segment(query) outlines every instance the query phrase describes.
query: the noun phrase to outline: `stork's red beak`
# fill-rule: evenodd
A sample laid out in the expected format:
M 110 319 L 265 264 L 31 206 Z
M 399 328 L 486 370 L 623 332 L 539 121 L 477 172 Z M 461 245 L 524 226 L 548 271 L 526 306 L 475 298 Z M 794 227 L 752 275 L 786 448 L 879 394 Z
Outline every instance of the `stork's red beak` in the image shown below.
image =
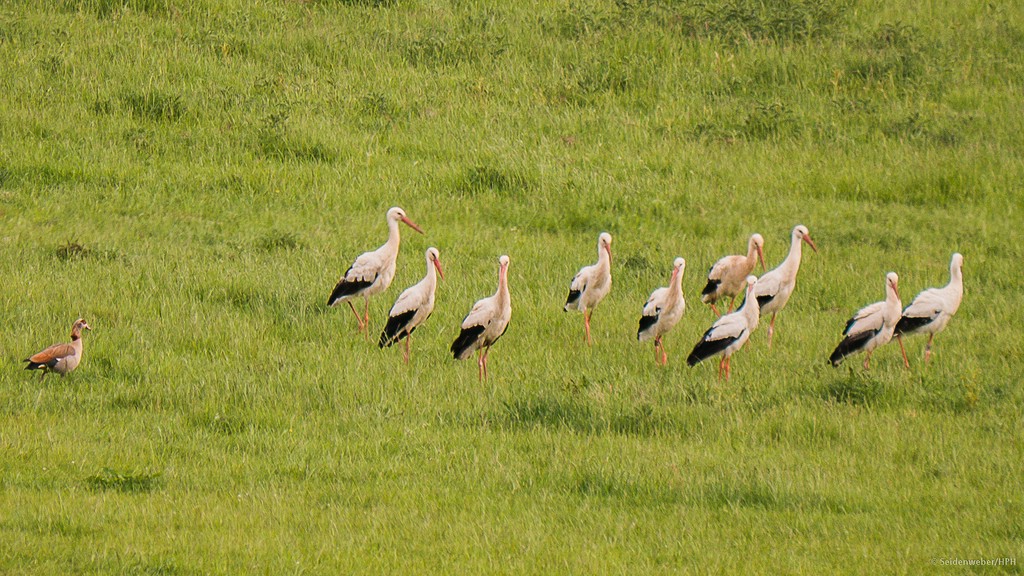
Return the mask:
M 442 267 L 439 259 L 435 258 L 432 262 L 439 275 L 442 279 L 444 279 L 444 275 Z
M 762 267 L 762 272 L 766 270 L 766 267 L 764 258 L 763 254 L 763 250 L 760 246 L 756 246 L 756 250 Z
M 815 244 L 809 234 L 805 234 L 802 239 L 816 252 L 818 251 Z
M 421 234 L 423 234 L 422 229 L 415 223 L 405 216 L 401 216 L 401 221 L 403 222 L 411 228 Z

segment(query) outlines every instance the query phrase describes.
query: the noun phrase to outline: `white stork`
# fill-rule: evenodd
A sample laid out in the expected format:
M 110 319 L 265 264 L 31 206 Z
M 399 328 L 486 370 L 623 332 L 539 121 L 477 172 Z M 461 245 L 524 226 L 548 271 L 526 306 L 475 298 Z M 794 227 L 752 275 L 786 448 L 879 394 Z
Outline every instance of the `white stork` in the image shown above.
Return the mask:
M 732 311 L 736 296 L 743 291 L 745 279 L 753 270 L 759 258 L 763 271 L 765 268 L 763 250 L 764 239 L 761 235 L 755 233 L 749 238 L 747 256 L 739 255 L 725 256 L 714 263 L 710 269 L 707 277 L 708 281 L 701 294 L 702 302 L 710 304 L 716 315 L 720 315 L 715 305 L 716 300 L 726 296 L 731 297 L 728 313 Z
M 923 291 L 903 310 L 894 330 L 894 334 L 899 342 L 905 365 L 910 367 L 902 341 L 902 335 L 925 333 L 929 335 L 924 354 L 926 364 L 930 360 L 932 342 L 936 334 L 942 331 L 959 308 L 963 294 L 962 268 L 963 256 L 959 253 L 953 253 L 950 265 L 950 282 L 942 288 L 931 288 Z
M 82 329 L 91 330 L 91 328 L 84 319 L 80 318 L 73 323 L 71 334 L 71 343 L 54 344 L 24 360 L 28 363 L 25 369 L 30 370 L 38 369 L 42 371 L 41 381 L 50 370 L 63 376 L 72 371 L 78 366 L 82 358 L 83 352 Z
M 681 286 L 686 264 L 685 258 L 677 257 L 674 261 L 669 286 L 658 288 L 652 292 L 643 307 L 637 334 L 638 340 L 642 342 L 650 339 L 654 339 L 654 347 L 657 361 L 659 365 L 667 365 L 667 353 L 662 342 L 662 337 L 678 323 L 685 311 L 685 302 Z
M 510 321 L 512 310 L 508 282 L 509 255 L 502 255 L 499 259 L 499 272 L 497 292 L 493 295 L 477 301 L 461 324 L 461 332 L 452 344 L 450 349 L 455 359 L 463 360 L 469 357 L 474 351 L 478 351 L 478 376 L 481 381 L 487 377 L 487 360 L 490 348 L 506 331 Z
M 831 354 L 830 361 L 833 366 L 838 366 L 846 356 L 862 351 L 866 353 L 864 368 L 869 369 L 870 357 L 874 350 L 890 341 L 901 312 L 901 304 L 898 292 L 898 275 L 890 271 L 886 276 L 886 299 L 867 306 L 858 311 L 847 323 L 843 333 L 845 337 Z
M 400 207 L 392 207 L 387 212 L 386 218 L 389 230 L 388 241 L 376 250 L 361 254 L 341 277 L 328 300 L 328 305 L 333 306 L 346 301 L 357 318 L 360 332 L 366 330 L 368 336 L 369 315 L 368 311 L 369 297 L 382 292 L 388 288 L 394 278 L 400 242 L 399 222 L 403 222 L 414 230 L 422 234 L 421 228 L 407 217 L 405 212 Z M 361 296 L 364 300 L 364 315 L 360 317 L 351 300 Z
M 718 375 L 720 379 L 724 376 L 725 380 L 729 380 L 731 373 L 730 359 L 732 354 L 742 348 L 759 324 L 760 308 L 752 295 L 760 282 L 754 275 L 746 277 L 746 293 L 742 306 L 736 311 L 721 317 L 706 331 L 687 358 L 687 364 L 691 367 L 712 356 L 719 354 L 723 356 L 719 364 Z
M 564 311 L 577 310 L 583 313 L 585 325 L 585 336 L 587 344 L 591 345 L 590 322 L 593 310 L 610 291 L 612 282 L 611 271 L 611 251 L 612 237 L 609 233 L 605 232 L 599 235 L 598 244 L 598 260 L 595 264 L 583 267 L 571 281 L 569 293 L 564 307 Z
M 801 243 L 805 242 L 817 253 L 817 248 L 806 227 L 802 225 L 797 225 L 792 232 L 790 249 L 788 255 L 779 266 L 760 277 L 754 292 L 762 316 L 771 315 L 771 319 L 768 329 L 768 347 L 771 347 L 776 314 L 785 307 L 796 285 L 796 277 L 800 266 L 802 253 Z
M 426 250 L 426 275 L 422 280 L 400 294 L 388 314 L 388 320 L 380 336 L 379 347 L 391 346 L 403 337 L 405 341 L 403 358 L 407 364 L 409 360 L 409 344 L 412 332 L 430 316 L 433 311 L 438 274 L 443 280 L 444 276 L 437 248 L 431 247 Z

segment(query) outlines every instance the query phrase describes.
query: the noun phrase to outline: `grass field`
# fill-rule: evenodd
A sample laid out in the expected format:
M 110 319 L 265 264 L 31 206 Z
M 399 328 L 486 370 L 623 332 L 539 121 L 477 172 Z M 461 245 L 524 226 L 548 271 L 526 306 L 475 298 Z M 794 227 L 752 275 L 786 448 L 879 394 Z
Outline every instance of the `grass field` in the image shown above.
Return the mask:
M 1024 572 L 1024 392 L 1020 386 L 1024 153 L 1024 4 L 940 0 L 706 0 L 538 1 L 330 0 L 292 1 L 46 0 L 0 3 L 0 548 L 0 572 L 7 574 L 668 573 L 959 573 L 944 560 L 1016 557 L 1017 565 L 978 568 L 979 573 Z M 768 351 L 763 327 L 733 359 L 732 381 L 717 382 L 714 361 L 689 369 L 683 360 L 714 316 L 698 297 L 707 267 L 721 255 L 741 252 L 751 232 L 764 234 L 769 267 L 781 261 L 797 223 L 808 226 L 821 251 L 805 251 L 797 288 Z M 375 337 L 396 294 L 423 276 L 425 248 L 438 246 L 445 269 L 434 314 L 413 338 L 412 364 L 358 336 L 351 311 L 324 306 L 332 286 L 355 256 L 384 242 L 386 209 L 400 204 L 427 234 L 404 231 L 396 281 L 370 308 Z M 896 270 L 905 303 L 925 287 L 945 285 L 952 252 L 965 254 L 965 300 L 925 368 L 922 339 L 908 339 L 912 368 L 904 371 L 896 345 L 879 349 L 866 373 L 856 356 L 835 370 L 826 361 L 852 311 L 884 297 L 884 274 Z M 491 380 L 478 383 L 475 363 L 452 360 L 447 350 L 472 302 L 493 292 L 499 254 L 510 254 L 513 324 L 491 353 Z M 651 290 L 666 283 L 674 256 L 686 257 L 687 314 L 666 340 L 670 365 L 659 370 L 651 347 L 634 340 L 641 305 Z M 595 259 L 597 234 L 614 234 L 613 292 L 594 314 L 594 347 L 582 346 L 582 317 L 560 311 L 572 274 Z M 78 315 L 90 321 L 82 366 L 67 378 L 26 373 L 20 360 L 67 335 Z

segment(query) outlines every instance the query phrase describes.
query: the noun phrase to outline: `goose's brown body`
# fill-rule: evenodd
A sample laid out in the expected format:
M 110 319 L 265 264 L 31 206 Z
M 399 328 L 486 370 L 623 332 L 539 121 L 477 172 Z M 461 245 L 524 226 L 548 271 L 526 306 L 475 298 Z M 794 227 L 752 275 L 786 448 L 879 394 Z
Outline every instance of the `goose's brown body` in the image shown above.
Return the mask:
M 55 372 L 63 376 L 77 368 L 81 361 L 83 352 L 82 329 L 92 330 L 84 319 L 79 318 L 73 325 L 71 335 L 71 343 L 55 344 L 39 352 L 24 360 L 27 364 L 26 369 L 33 370 L 37 369 L 43 371 L 43 377 L 48 372 Z

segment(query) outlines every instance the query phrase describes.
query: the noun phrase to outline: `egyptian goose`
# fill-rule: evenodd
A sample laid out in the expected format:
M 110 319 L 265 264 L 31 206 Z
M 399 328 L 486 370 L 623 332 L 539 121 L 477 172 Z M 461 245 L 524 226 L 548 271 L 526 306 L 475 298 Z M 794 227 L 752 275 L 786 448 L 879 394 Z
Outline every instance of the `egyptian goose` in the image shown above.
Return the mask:
M 42 370 L 41 381 L 49 371 L 55 372 L 63 376 L 72 371 L 80 364 L 83 352 L 82 330 L 92 330 L 84 319 L 78 318 L 71 327 L 71 343 L 55 344 L 23 361 L 28 362 L 26 370 Z

